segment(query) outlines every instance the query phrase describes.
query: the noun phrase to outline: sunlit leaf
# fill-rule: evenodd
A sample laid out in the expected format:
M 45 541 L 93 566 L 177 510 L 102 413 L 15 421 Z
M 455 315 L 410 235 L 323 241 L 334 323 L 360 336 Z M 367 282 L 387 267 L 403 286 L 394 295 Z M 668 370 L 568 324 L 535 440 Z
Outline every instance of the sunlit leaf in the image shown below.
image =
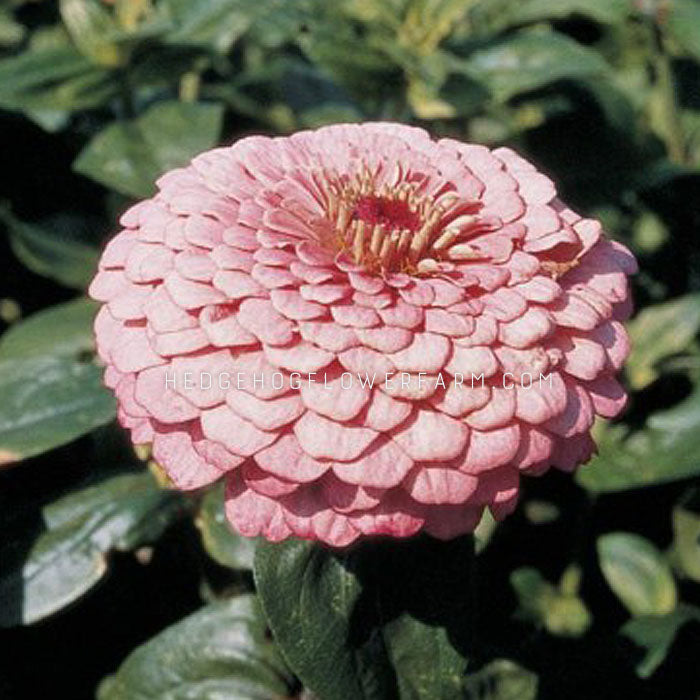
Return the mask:
M 598 454 L 592 461 L 577 472 L 576 479 L 583 486 L 593 492 L 611 492 L 660 484 L 700 475 L 700 461 L 697 457 L 700 446 L 700 391 L 696 391 L 674 408 L 652 414 L 644 428 L 630 432 L 624 425 L 609 426 L 598 433 Z
M 696 490 L 686 495 L 681 502 L 674 507 L 672 514 L 672 518 L 674 537 L 673 547 L 674 559 L 674 564 L 678 566 L 683 575 L 696 582 L 700 582 L 700 512 L 697 507 L 700 502 L 700 493 Z
M 0 553 L 4 566 L 0 574 L 0 626 L 34 623 L 60 610 L 76 600 L 96 584 L 107 572 L 107 556 L 112 549 L 127 550 L 156 539 L 181 511 L 180 497 L 175 493 L 158 489 L 149 473 L 138 474 L 125 474 L 106 479 L 94 485 L 69 494 L 43 507 L 37 531 L 19 522 L 20 531 L 12 537 L 7 536 L 12 528 L 4 523 L 5 535 Z
M 632 351 L 627 361 L 627 370 L 630 383 L 633 388 L 640 389 L 652 382 L 658 375 L 657 363 L 667 357 L 685 350 L 696 335 L 700 327 L 700 294 L 690 294 L 665 302 L 646 307 L 628 324 Z
M 124 194 L 138 197 L 149 196 L 154 192 L 154 180 L 165 171 L 185 165 L 194 155 L 215 145 L 219 137 L 224 108 L 219 104 L 168 101 L 157 103 L 141 116 L 132 121 L 112 123 L 90 141 L 73 164 L 76 171 Z
M 564 586 L 556 586 L 544 579 L 539 571 L 531 567 L 523 567 L 512 572 L 510 579 L 519 601 L 519 617 L 542 626 L 551 634 L 559 636 L 578 637 L 587 631 L 592 621 L 588 608 L 575 590 L 566 590 Z
M 537 700 L 538 680 L 536 675 L 513 661 L 506 659 L 496 659 L 485 666 L 477 672 L 470 674 L 466 681 L 465 688 L 465 694 L 466 700 Z
M 489 88 L 496 100 L 505 101 L 516 95 L 537 89 L 560 80 L 603 75 L 610 69 L 598 53 L 560 34 L 539 32 L 521 32 L 493 42 L 485 48 L 477 50 L 464 62 L 463 67 L 466 73 Z
M 669 33 L 685 50 L 696 58 L 700 60 L 700 4 L 695 0 L 673 0 L 668 7 L 664 23 Z
M 97 246 L 90 245 L 81 239 L 80 232 L 85 226 L 85 221 L 69 216 L 58 216 L 37 224 L 20 221 L 8 211 L 0 208 L 0 220 L 6 224 L 10 233 L 10 241 L 13 251 L 20 261 L 35 273 L 54 280 L 69 287 L 83 289 L 87 286 L 95 272 L 99 252 Z
M 616 24 L 624 20 L 631 10 L 629 0 L 559 0 L 555 3 L 548 0 L 483 0 L 476 6 L 477 20 L 488 21 L 488 26 L 491 31 L 547 20 L 566 19 L 574 17 L 589 18 L 601 23 Z
M 691 621 L 700 622 L 700 608 L 684 604 L 680 604 L 676 609 L 666 615 L 652 615 L 639 617 L 629 620 L 620 630 L 621 634 L 629 638 L 637 645 L 645 649 L 645 654 L 636 667 L 638 675 L 642 678 L 647 678 L 651 676 L 665 659 L 678 633 L 683 626 Z
M 92 324 L 99 305 L 86 298 L 79 298 L 70 302 L 59 304 L 32 315 L 21 322 L 14 325 L 0 337 L 0 361 L 21 360 L 48 356 L 74 358 L 94 351 L 95 344 L 92 328 Z
M 20 43 L 24 37 L 26 32 L 25 27 L 14 19 L 9 8 L 0 8 L 0 47 L 12 47 Z
M 621 532 L 616 532 L 601 536 L 597 542 L 598 556 L 601 569 L 606 580 L 619 599 L 633 616 L 667 614 L 675 608 L 677 601 L 677 591 L 670 567 L 661 554 L 653 544 L 637 534 Z
M 234 43 L 248 28 L 252 20 L 265 10 L 266 0 L 251 2 L 244 0 L 207 0 L 207 2 L 192 2 L 188 0 L 166 0 L 166 5 L 170 11 L 175 25 L 174 30 L 168 33 L 167 41 L 177 44 L 188 44 L 209 47 L 221 53 L 226 53 Z
M 270 700 L 274 698 L 292 697 L 295 686 L 295 681 L 267 632 L 266 624 L 255 595 L 242 595 L 229 600 L 211 604 L 166 629 L 131 653 L 113 676 L 106 678 L 99 687 L 97 697 L 101 700 L 150 700 L 154 698 L 213 698 L 228 698 L 246 700 Z
M 84 299 L 53 307 L 15 325 L 2 338 L 0 345 L 0 394 L 4 398 L 0 407 L 0 463 L 8 464 L 36 455 L 71 441 L 113 419 L 115 412 L 114 399 L 102 384 L 102 371 L 92 360 L 93 342 L 91 326 L 95 305 Z
M 121 66 L 128 57 L 110 35 L 114 35 L 117 30 L 117 24 L 104 3 L 93 0 L 59 0 L 59 6 L 62 20 L 74 43 L 81 52 L 97 64 L 109 67 Z
M 30 112 L 40 110 L 61 111 L 74 111 L 94 107 L 104 103 L 114 95 L 118 86 L 106 69 L 96 66 L 70 45 L 25 51 L 17 56 L 0 60 L 0 108 Z

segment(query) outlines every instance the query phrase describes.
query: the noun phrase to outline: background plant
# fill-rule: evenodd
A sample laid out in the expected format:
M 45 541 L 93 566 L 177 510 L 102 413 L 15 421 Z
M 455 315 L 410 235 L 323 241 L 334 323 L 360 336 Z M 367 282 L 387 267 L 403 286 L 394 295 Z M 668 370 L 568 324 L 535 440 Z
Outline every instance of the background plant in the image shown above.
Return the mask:
M 1 697 L 38 697 L 49 687 L 69 697 L 131 698 L 292 697 L 311 691 L 323 698 L 484 698 L 697 697 L 700 642 L 700 467 L 700 197 L 700 2 L 694 0 L 321 0 L 9 0 L 0 9 L 0 131 L 4 148 L 0 192 L 0 319 L 0 463 L 22 463 L 0 472 L 0 622 L 6 650 L 0 661 Z M 422 125 L 437 135 L 517 148 L 555 179 L 565 200 L 585 214 L 602 218 L 609 233 L 630 245 L 642 264 L 635 291 L 638 312 L 629 327 L 635 348 L 626 368 L 631 405 L 621 422 L 596 427 L 601 453 L 573 479 L 559 474 L 527 482 L 519 511 L 501 525 L 484 519 L 477 533 L 475 558 L 468 540 L 439 545 L 427 539 L 368 545 L 339 556 L 305 543 L 259 544 L 233 536 L 225 522 L 218 489 L 186 498 L 168 490 L 146 454 L 134 454 L 114 422 L 114 406 L 94 362 L 91 323 L 94 308 L 83 296 L 102 242 L 115 231 L 116 216 L 134 199 L 151 195 L 155 177 L 204 149 L 253 133 L 286 133 L 327 123 L 384 118 Z

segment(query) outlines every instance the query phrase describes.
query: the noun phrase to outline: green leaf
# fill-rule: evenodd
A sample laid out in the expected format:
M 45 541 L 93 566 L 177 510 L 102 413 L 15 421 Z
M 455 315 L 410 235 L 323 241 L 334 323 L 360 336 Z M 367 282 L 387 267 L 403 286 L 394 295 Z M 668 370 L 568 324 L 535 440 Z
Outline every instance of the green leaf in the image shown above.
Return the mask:
M 674 0 L 667 7 L 668 14 L 665 19 L 665 26 L 670 36 L 674 38 L 682 48 L 697 59 L 700 59 L 700 4 L 695 0 Z
M 656 616 L 643 616 L 629 620 L 620 630 L 621 634 L 629 638 L 636 644 L 646 650 L 644 655 L 636 667 L 637 674 L 642 678 L 647 678 L 651 676 L 665 659 L 681 627 L 691 621 L 700 622 L 700 608 L 680 603 L 676 609 L 666 615 Z
M 266 700 L 293 696 L 295 681 L 270 638 L 256 596 L 242 595 L 229 600 L 211 604 L 166 629 L 131 653 L 116 673 L 102 682 L 97 693 L 98 700 L 150 700 L 154 698 L 184 699 L 207 698 L 239 698 L 243 700 Z
M 632 533 L 616 532 L 598 537 L 597 546 L 600 567 L 608 584 L 632 615 L 636 616 L 649 615 L 662 615 L 670 612 L 676 607 L 677 599 L 676 585 L 669 566 L 655 546 L 643 537 Z
M 553 3 L 549 0 L 524 0 L 516 2 L 509 2 L 505 11 L 500 13 L 497 21 L 498 27 L 503 28 L 519 24 L 526 24 L 549 19 L 567 19 L 571 17 L 586 17 L 601 23 L 614 24 L 622 22 L 630 12 L 630 5 L 628 0 L 559 0 Z
M 405 613 L 385 625 L 383 635 L 389 658 L 395 669 L 401 698 L 450 698 L 459 694 L 463 686 L 466 669 L 466 659 L 452 644 L 446 629 L 415 618 L 409 613 Z M 430 664 L 425 664 L 425 659 L 432 659 Z
M 605 61 L 595 52 L 560 34 L 529 31 L 524 31 L 496 41 L 486 48 L 474 52 L 462 65 L 466 73 L 488 87 L 496 100 L 503 102 L 519 94 L 540 88 L 560 80 L 603 75 L 610 69 Z
M 612 492 L 641 487 L 651 486 L 700 475 L 700 460 L 696 457 L 700 451 L 700 390 L 696 390 L 686 399 L 673 408 L 653 414 L 648 420 L 645 428 L 631 433 L 622 425 L 608 426 L 598 433 L 598 455 L 576 474 L 577 481 L 588 490 L 597 493 Z
M 234 569 L 252 569 L 257 542 L 257 538 L 244 537 L 233 531 L 226 517 L 224 510 L 224 489 L 223 484 L 210 489 L 202 500 L 200 508 L 195 522 L 201 534 L 203 545 L 208 554 L 219 564 Z
M 173 168 L 186 165 L 193 156 L 215 145 L 219 137 L 223 115 L 223 107 L 219 104 L 195 103 L 184 103 L 176 101 L 164 101 L 156 104 L 138 118 L 131 121 L 110 124 L 93 138 L 78 156 L 73 165 L 76 171 L 124 194 L 139 197 L 150 196 L 154 191 L 154 181 L 162 173 Z
M 381 636 L 372 630 L 363 635 L 353 627 L 359 623 L 357 609 L 362 592 L 362 583 L 342 558 L 321 547 L 302 541 L 288 540 L 278 544 L 261 543 L 257 549 L 254 570 L 257 590 L 266 615 L 276 639 L 292 668 L 306 686 L 326 700 L 353 698 L 357 699 L 389 697 L 395 683 Z
M 32 316 L 27 320 L 14 325 L 2 338 L 0 345 L 0 394 L 4 398 L 0 407 L 0 463 L 10 463 L 39 454 L 69 442 L 114 418 L 115 411 L 114 400 L 102 383 L 102 370 L 91 361 L 93 343 L 91 327 L 95 304 L 81 299 L 53 307 Z
M 470 537 L 442 543 L 424 537 L 404 542 L 369 542 L 342 553 L 305 542 L 289 541 L 279 544 L 261 543 L 257 549 L 254 570 L 257 590 L 276 639 L 294 671 L 313 692 L 327 700 L 351 698 L 451 698 L 460 696 L 467 665 L 466 651 L 471 641 L 472 610 L 469 592 L 472 545 Z
M 512 661 L 507 659 L 495 659 L 467 679 L 465 690 L 465 696 L 467 700 L 535 700 L 538 696 L 538 680 L 535 674 Z
M 13 47 L 21 42 L 25 35 L 26 31 L 23 25 L 15 21 L 10 9 L 0 7 L 0 47 Z
M 73 111 L 90 108 L 103 104 L 113 96 L 117 87 L 107 70 L 94 65 L 71 45 L 53 46 L 26 51 L 17 56 L 0 60 L 0 107 L 31 113 L 38 110 L 61 111 Z
M 63 23 L 77 48 L 94 63 L 108 67 L 114 67 L 122 65 L 128 57 L 111 38 L 118 30 L 118 25 L 110 12 L 103 3 L 92 0 L 59 0 L 60 13 Z
M 60 610 L 76 600 L 96 584 L 107 572 L 107 556 L 111 550 L 128 550 L 147 542 L 153 542 L 182 510 L 180 497 L 173 492 L 159 489 L 148 472 L 136 474 L 125 474 L 106 479 L 97 484 L 69 494 L 43 507 L 39 534 L 21 523 L 18 536 L 4 538 L 0 555 L 4 563 L 0 579 L 0 626 L 34 623 Z M 4 530 L 11 530 L 6 523 Z
M 700 328 L 700 294 L 689 294 L 663 303 L 650 306 L 642 310 L 628 325 L 632 350 L 627 362 L 627 372 L 631 388 L 642 389 L 658 377 L 658 361 L 686 350 Z
M 58 304 L 30 316 L 21 322 L 14 325 L 0 337 L 0 361 L 29 359 L 48 356 L 71 358 L 81 354 L 94 351 L 95 346 L 92 326 L 99 304 L 83 296 L 72 301 Z
M 79 238 L 75 233 L 84 225 L 84 221 L 69 217 L 55 217 L 40 224 L 32 224 L 20 221 L 7 210 L 0 208 L 0 220 L 4 222 L 9 230 L 11 247 L 18 259 L 27 267 L 35 273 L 56 281 L 66 286 L 81 289 L 86 288 L 95 272 L 99 253 L 97 247 L 90 245 Z
M 254 3 L 243 0 L 210 0 L 194 3 L 189 0 L 166 0 L 175 25 L 174 30 L 168 33 L 167 39 L 170 43 L 208 47 L 220 53 L 227 53 L 233 45 L 246 31 L 254 18 L 264 11 L 267 4 L 266 0 L 259 0 Z
M 672 517 L 674 537 L 673 546 L 674 564 L 679 568 L 683 575 L 696 582 L 700 582 L 700 513 L 697 508 L 700 503 L 700 491 L 691 491 L 673 510 Z
M 558 587 L 544 579 L 539 571 L 531 567 L 516 568 L 511 574 L 510 581 L 520 602 L 518 614 L 521 618 L 543 626 L 553 635 L 571 637 L 581 636 L 588 630 L 592 621 L 590 613 L 584 602 L 577 594 L 578 584 L 570 591 L 562 584 Z

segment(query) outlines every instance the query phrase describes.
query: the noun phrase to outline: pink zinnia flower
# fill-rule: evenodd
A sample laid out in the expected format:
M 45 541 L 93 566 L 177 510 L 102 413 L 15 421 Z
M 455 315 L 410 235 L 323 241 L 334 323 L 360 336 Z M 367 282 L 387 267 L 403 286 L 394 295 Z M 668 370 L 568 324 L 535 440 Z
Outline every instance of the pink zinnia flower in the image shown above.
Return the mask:
M 603 238 L 599 222 L 582 218 L 558 200 L 553 182 L 512 151 L 431 138 L 420 129 L 389 123 L 332 126 L 283 138 L 251 137 L 196 157 L 189 166 L 163 175 L 156 197 L 133 206 L 120 220 L 124 228 L 107 246 L 89 293 L 103 303 L 95 324 L 99 353 L 107 366 L 105 380 L 118 396 L 120 422 L 131 430 L 134 443 L 152 443 L 153 455 L 179 489 L 195 489 L 226 478 L 226 513 L 239 532 L 279 540 L 293 535 L 343 546 L 363 535 L 409 536 L 423 529 L 441 539 L 472 531 L 486 506 L 499 519 L 514 509 L 521 474 L 540 474 L 552 466 L 571 471 L 595 452 L 590 430 L 595 416 L 613 417 L 625 406 L 625 392 L 614 378 L 630 349 L 621 321 L 630 314 L 627 275 L 635 271 L 635 260 L 623 246 Z

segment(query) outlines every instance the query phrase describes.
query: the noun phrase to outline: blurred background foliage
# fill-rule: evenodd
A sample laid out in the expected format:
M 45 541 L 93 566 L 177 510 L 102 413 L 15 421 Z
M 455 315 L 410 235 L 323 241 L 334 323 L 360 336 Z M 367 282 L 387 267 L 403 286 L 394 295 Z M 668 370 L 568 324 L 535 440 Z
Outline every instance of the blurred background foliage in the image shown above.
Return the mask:
M 0 7 L 0 129 L 4 154 L 0 178 L 0 429 L 0 552 L 1 698 L 54 696 L 103 698 L 277 698 L 315 692 L 322 697 L 609 698 L 697 698 L 700 688 L 697 660 L 700 646 L 700 260 L 700 0 L 5 0 Z M 574 478 L 556 474 L 526 482 L 519 511 L 501 525 L 485 519 L 477 532 L 478 597 L 466 623 L 476 639 L 471 655 L 438 627 L 426 633 L 425 589 L 402 592 L 404 607 L 389 624 L 365 627 L 384 641 L 379 676 L 367 682 L 365 661 L 377 651 L 351 642 L 346 618 L 310 614 L 298 606 L 307 593 L 321 610 L 341 590 L 355 601 L 367 566 L 407 566 L 407 581 L 433 566 L 422 541 L 370 555 L 353 568 L 304 543 L 287 543 L 282 565 L 269 547 L 235 537 L 226 526 L 219 489 L 187 498 L 169 491 L 145 454 L 135 454 L 114 422 L 114 405 L 95 363 L 91 327 L 94 306 L 83 297 L 103 242 L 115 232 L 116 217 L 133 199 L 152 195 L 156 176 L 210 147 L 253 133 L 281 134 L 334 122 L 378 119 L 420 124 L 435 134 L 492 145 L 511 144 L 556 180 L 563 198 L 584 214 L 601 218 L 610 235 L 630 245 L 642 264 L 634 285 L 638 312 L 628 326 L 635 345 L 625 373 L 631 405 L 620 422 L 595 426 L 601 453 Z M 335 630 L 326 656 L 314 649 L 313 628 Z M 467 601 L 457 574 L 440 593 L 446 600 Z M 452 561 L 461 555 L 458 543 L 439 550 Z

